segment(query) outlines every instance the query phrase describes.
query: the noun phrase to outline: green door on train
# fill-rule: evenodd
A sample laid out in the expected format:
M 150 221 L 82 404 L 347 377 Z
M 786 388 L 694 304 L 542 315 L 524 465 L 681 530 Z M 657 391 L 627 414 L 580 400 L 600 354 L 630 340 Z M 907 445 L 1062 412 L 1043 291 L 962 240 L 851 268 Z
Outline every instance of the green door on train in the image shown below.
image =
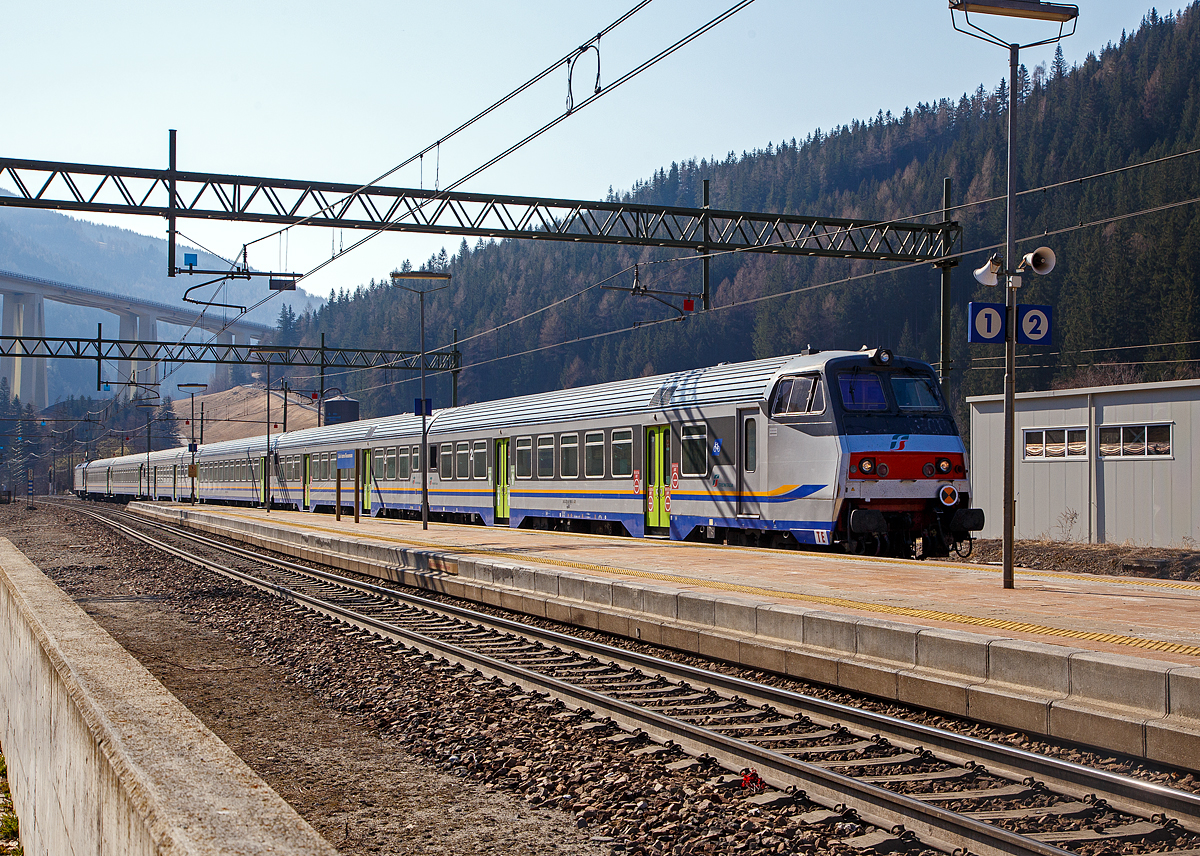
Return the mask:
M 369 516 L 371 511 L 372 471 L 373 452 L 369 449 L 363 449 L 361 452 L 361 492 L 362 500 L 361 511 Z
M 646 428 L 645 461 L 645 487 L 646 491 L 645 524 L 648 529 L 669 529 L 670 509 L 670 426 L 655 426 Z
M 310 505 L 311 459 L 310 454 L 304 454 L 302 460 L 303 505 L 306 510 Z
M 494 503 L 495 517 L 498 522 L 508 520 L 510 515 L 510 492 L 509 439 L 505 438 L 496 440 L 494 446 L 493 482 L 494 488 Z

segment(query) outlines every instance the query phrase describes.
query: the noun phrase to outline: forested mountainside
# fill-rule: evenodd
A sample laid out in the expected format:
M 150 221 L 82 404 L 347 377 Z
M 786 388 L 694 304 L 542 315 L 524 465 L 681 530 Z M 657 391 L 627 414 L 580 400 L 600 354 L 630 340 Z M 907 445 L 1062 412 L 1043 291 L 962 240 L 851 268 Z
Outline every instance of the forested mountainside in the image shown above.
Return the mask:
M 1019 348 L 1019 388 L 1182 376 L 1200 365 L 1200 205 L 1187 204 L 1140 216 L 1125 215 L 1200 197 L 1200 154 L 1137 167 L 1161 156 L 1200 150 L 1200 11 L 1195 3 L 1178 15 L 1147 14 L 1137 32 L 1098 48 L 1079 66 L 1067 67 L 1059 51 L 1052 61 L 1023 71 L 1013 94 L 1007 84 L 850 123 L 828 131 L 784 128 L 787 139 L 720 160 L 674 163 L 613 198 L 698 207 L 702 180 L 710 178 L 712 207 L 883 219 L 925 214 L 924 222 L 939 221 L 944 177 L 950 177 L 968 254 L 953 274 L 953 370 L 947 390 L 959 406 L 966 395 L 1001 391 L 1003 346 L 967 345 L 965 316 L 968 300 L 1003 301 L 1003 290 L 978 286 L 970 275 L 1004 239 L 1006 128 L 1010 95 L 1016 102 L 1017 188 L 1024 191 L 1016 210 L 1021 253 L 1047 243 L 1059 257 L 1050 277 L 1027 277 L 1019 302 L 1053 305 L 1057 330 L 1054 348 Z M 653 299 L 603 289 L 597 284 L 622 271 L 612 283 L 630 286 L 635 261 L 643 285 L 698 293 L 701 273 L 695 258 L 675 251 L 533 241 L 479 242 L 425 264 L 452 272 L 452 286 L 425 300 L 429 347 L 447 344 L 457 328 L 465 359 L 459 394 L 471 401 L 797 351 L 809 344 L 822 349 L 884 346 L 934 362 L 938 354 L 939 275 L 928 264 L 839 284 L 846 276 L 872 272 L 870 263 L 751 254 L 721 256 L 712 261 L 713 311 L 631 330 L 634 324 L 678 315 Z M 281 314 L 281 340 L 343 346 L 418 347 L 417 299 L 380 281 L 335 296 L 317 312 Z M 411 409 L 417 385 L 371 371 L 328 381 L 362 400 L 366 416 Z M 436 408 L 449 404 L 449 384 L 442 378 L 434 393 Z M 1115 361 L 1136 363 L 1119 370 L 1102 366 Z

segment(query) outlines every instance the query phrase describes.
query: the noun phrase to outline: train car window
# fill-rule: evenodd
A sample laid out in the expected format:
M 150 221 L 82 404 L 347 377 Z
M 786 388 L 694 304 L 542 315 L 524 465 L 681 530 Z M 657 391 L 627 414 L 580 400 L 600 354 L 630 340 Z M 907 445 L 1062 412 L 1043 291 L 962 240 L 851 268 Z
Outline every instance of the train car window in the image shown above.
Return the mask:
M 744 424 L 744 452 L 743 456 L 744 466 L 744 472 L 749 473 L 756 471 L 757 461 L 757 442 L 756 419 L 752 418 L 747 418 Z
M 793 415 L 818 414 L 824 411 L 823 387 L 817 374 L 781 378 L 772 401 L 771 415 Z
M 537 475 L 539 479 L 552 479 L 554 475 L 554 437 L 550 436 L 538 437 L 537 446 Z
M 591 478 L 599 478 L 604 476 L 604 432 L 591 432 L 585 434 L 585 451 L 584 458 L 585 476 Z
M 330 466 L 329 453 L 322 453 L 320 456 L 320 471 L 319 478 L 323 481 L 329 480 L 330 476 Z
M 560 477 L 565 478 L 577 478 L 579 474 L 579 459 L 578 434 L 560 436 Z
M 386 451 L 383 447 L 372 450 L 372 469 L 373 477 L 377 480 L 382 480 L 384 476 L 384 472 L 386 457 Z
M 384 479 L 389 480 L 395 480 L 397 477 L 397 449 L 393 447 L 385 449 L 384 460 L 385 458 L 384 473 Z
M 487 440 L 476 440 L 473 445 L 473 463 L 472 478 L 479 479 L 483 479 L 487 477 Z
M 892 390 L 900 410 L 921 410 L 940 411 L 943 405 L 937 390 L 937 381 L 931 376 L 898 374 L 891 377 Z
M 446 443 L 441 445 L 440 450 L 440 477 L 443 479 L 451 479 L 453 476 L 453 444 Z M 431 455 L 435 447 L 431 446 Z
M 516 441 L 516 473 L 517 478 L 532 478 L 532 438 L 518 438 Z
M 708 461 L 708 442 L 706 425 L 688 425 L 681 428 L 681 474 L 685 476 L 706 476 Z
M 399 480 L 406 480 L 410 478 L 410 450 L 408 446 L 401 447 L 397 450 L 396 467 L 396 478 Z
M 456 448 L 456 470 L 458 479 L 465 479 L 469 478 L 470 458 L 470 444 L 467 442 L 458 442 Z
M 613 477 L 622 476 L 628 476 L 632 474 L 633 451 L 632 430 L 628 429 L 613 430 L 611 435 L 612 455 L 612 473 Z
M 858 371 L 839 372 L 838 378 L 843 407 L 848 411 L 875 411 L 888 410 L 889 406 L 878 374 Z

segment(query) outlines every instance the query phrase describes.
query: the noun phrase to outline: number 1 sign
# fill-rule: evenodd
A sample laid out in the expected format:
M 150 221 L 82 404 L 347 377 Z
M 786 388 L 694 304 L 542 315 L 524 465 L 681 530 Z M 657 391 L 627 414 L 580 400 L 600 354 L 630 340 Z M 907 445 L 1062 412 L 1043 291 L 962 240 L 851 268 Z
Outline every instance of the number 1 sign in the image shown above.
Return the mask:
M 969 343 L 1003 343 L 1005 339 L 1005 304 L 971 302 L 969 306 L 968 321 L 969 325 L 968 338 Z

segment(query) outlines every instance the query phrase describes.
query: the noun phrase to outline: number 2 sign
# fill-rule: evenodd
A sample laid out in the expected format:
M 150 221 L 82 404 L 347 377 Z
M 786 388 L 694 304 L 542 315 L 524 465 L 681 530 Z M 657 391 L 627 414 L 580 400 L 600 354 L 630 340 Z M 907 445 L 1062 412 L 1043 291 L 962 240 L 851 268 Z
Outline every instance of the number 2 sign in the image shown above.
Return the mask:
M 1035 345 L 1050 345 L 1052 341 L 1052 319 L 1053 311 L 1051 306 L 1031 305 L 1019 305 L 1017 307 L 1017 340 L 1018 344 Z

